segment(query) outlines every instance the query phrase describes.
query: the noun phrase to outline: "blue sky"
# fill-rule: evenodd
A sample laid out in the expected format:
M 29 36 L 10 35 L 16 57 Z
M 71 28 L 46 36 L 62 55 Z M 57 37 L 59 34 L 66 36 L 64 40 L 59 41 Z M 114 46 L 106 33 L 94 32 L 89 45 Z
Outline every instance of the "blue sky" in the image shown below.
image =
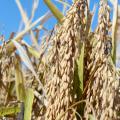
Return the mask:
M 21 21 L 21 17 L 17 6 L 15 0 L 1 0 L 0 5 L 0 35 L 3 34 L 4 34 L 6 39 L 8 38 L 11 32 L 16 32 L 18 29 Z M 45 14 L 48 10 L 47 6 L 44 4 L 43 0 L 39 0 L 39 6 L 36 12 L 34 20 L 41 16 Z M 28 16 L 30 16 L 31 8 L 32 8 L 32 4 L 33 0 L 20 0 L 23 7 L 27 12 Z M 55 18 L 51 18 L 45 25 L 46 28 L 48 29 L 52 29 L 55 23 L 57 22 Z M 62 4 L 59 3 L 54 0 L 50 0 L 61 10 L 62 10 Z M 91 0 L 90 9 L 92 10 L 94 4 L 99 2 L 99 0 Z M 96 20 L 94 20 L 94 24 L 92 26 L 93 30 L 94 29 L 97 23 L 97 13 L 95 17 Z M 72 0 L 68 0 L 68 1 L 71 5 L 72 1 Z
M 8 38 L 11 32 L 16 32 L 18 29 L 21 21 L 21 17 L 17 6 L 15 0 L 1 0 L 0 5 L 0 35 L 3 34 L 4 34 L 6 39 Z M 43 0 L 39 0 L 39 6 L 36 12 L 34 20 L 41 16 L 45 14 L 48 10 L 47 6 L 44 4 Z M 33 0 L 20 0 L 23 7 L 27 12 L 28 16 L 30 16 L 31 8 L 32 8 L 32 4 Z M 55 18 L 51 18 L 45 25 L 46 28 L 51 29 L 52 29 L 52 28 L 56 22 L 57 22 Z M 57 5 L 57 6 L 61 11 L 62 7 L 62 4 L 61 4 L 57 2 L 54 1 L 56 0 L 52 0 L 55 5 Z M 92 4 L 97 1 L 99 0 L 91 0 L 92 2 Z M 72 0 L 68 0 L 68 1 L 71 5 L 72 1 Z

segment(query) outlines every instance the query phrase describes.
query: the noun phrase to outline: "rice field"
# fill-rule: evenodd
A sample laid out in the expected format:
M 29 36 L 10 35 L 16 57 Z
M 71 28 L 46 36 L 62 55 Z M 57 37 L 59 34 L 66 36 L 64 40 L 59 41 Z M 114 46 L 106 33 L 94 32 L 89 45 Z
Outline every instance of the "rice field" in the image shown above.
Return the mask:
M 36 10 L 39 6 L 40 0 L 33 0 L 33 4 L 32 8 L 31 17 L 27 16 L 26 12 L 21 3 L 20 0 L 15 0 L 16 4 L 18 8 L 25 26 L 23 30 L 15 35 L 12 31 L 8 41 L 4 40 L 4 35 L 1 36 L 0 55 L 0 120 L 120 120 L 120 60 L 119 50 L 120 48 L 119 44 L 120 42 L 119 38 L 120 26 L 120 7 L 117 0 L 99 0 L 99 4 L 94 5 L 92 12 L 90 9 L 90 4 L 93 0 L 71 0 L 72 4 L 71 4 L 66 0 L 56 0 L 58 3 L 63 5 L 63 11 L 60 11 L 52 1 L 48 0 L 44 0 L 44 2 L 49 9 L 49 11 L 39 18 L 33 21 Z M 55 25 L 52 30 L 47 30 L 44 26 L 44 24 L 50 17 L 55 17 L 58 22 Z M 97 27 L 93 30 L 92 26 L 97 9 L 98 9 L 97 22 Z M 32 41 L 31 45 L 23 40 L 27 35 L 30 36 Z M 47 34 L 43 34 L 41 38 L 42 38 L 39 44 L 39 34 L 41 30 L 45 30 Z M 110 3 L 113 7 L 111 8 Z

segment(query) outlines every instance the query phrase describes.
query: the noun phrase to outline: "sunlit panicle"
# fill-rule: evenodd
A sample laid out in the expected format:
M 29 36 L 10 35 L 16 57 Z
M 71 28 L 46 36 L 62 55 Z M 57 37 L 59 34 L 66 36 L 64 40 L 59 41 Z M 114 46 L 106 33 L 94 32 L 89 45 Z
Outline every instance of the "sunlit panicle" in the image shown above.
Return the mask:
M 89 78 L 89 82 L 87 94 L 87 100 L 92 106 L 94 110 L 95 114 L 95 118 L 98 120 L 117 120 L 117 105 L 116 101 L 117 93 L 119 85 L 119 78 L 118 74 L 117 74 L 114 66 L 113 65 L 111 55 L 112 43 L 110 34 L 108 33 L 110 24 L 110 12 L 109 7 L 107 3 L 107 0 L 100 0 L 100 5 L 98 19 L 98 24 L 94 39 L 94 47 L 92 50 L 90 57 L 89 70 L 88 68 Z M 89 105 L 85 107 L 85 118 L 88 119 L 88 114 L 93 114 L 92 107 L 91 109 Z
M 63 25 L 58 28 L 58 32 L 56 34 L 53 39 L 53 49 L 52 47 L 53 52 L 51 61 L 53 63 L 51 67 L 50 76 L 52 76 L 46 86 L 49 99 L 49 105 L 46 112 L 45 119 L 47 120 L 51 120 L 59 118 L 59 116 L 61 120 L 76 120 L 76 116 L 73 110 L 69 110 L 64 116 L 60 117 L 73 103 L 75 103 L 76 99 L 76 93 L 72 92 L 74 91 L 73 84 L 74 86 L 74 75 L 75 65 L 74 67 L 75 61 L 79 55 L 79 45 L 80 41 L 85 41 L 85 35 L 86 15 L 85 11 L 87 10 L 87 4 L 86 0 L 81 0 L 79 1 L 78 1 L 71 7 L 67 13 L 66 17 L 64 17 L 63 24 Z

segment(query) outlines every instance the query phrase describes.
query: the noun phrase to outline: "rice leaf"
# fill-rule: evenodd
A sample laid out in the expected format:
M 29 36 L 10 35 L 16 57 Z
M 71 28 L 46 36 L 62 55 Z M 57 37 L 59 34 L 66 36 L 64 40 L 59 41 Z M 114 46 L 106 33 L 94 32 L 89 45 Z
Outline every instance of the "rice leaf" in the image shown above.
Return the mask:
M 18 100 L 22 101 L 22 103 L 23 101 L 25 106 L 23 107 L 25 108 L 24 115 L 24 120 L 31 120 L 31 114 L 33 101 L 34 97 L 33 90 L 29 88 L 25 90 L 24 85 L 23 76 L 20 68 L 20 64 L 18 63 L 17 62 L 15 69 L 16 83 L 16 91 Z
M 38 52 L 39 51 L 37 51 L 31 47 L 29 45 L 28 50 L 34 57 L 39 59 L 40 55 Z
M 15 63 L 16 61 L 15 66 L 15 81 L 16 89 L 17 99 L 21 101 L 24 101 L 25 97 L 25 91 L 24 82 L 23 75 L 21 69 L 20 63 L 19 62 L 17 58 L 16 60 Z
M 36 78 L 37 81 L 39 82 L 40 86 L 43 91 L 44 96 L 46 96 L 46 94 L 43 86 L 39 79 L 39 77 L 38 77 L 36 72 L 35 71 L 33 66 L 25 50 L 17 41 L 13 40 L 12 41 L 17 49 L 19 53 L 19 55 L 21 59 L 29 70 L 31 70 L 31 71 Z
M 56 19 L 60 22 L 58 23 L 62 23 L 62 20 L 64 16 L 53 3 L 49 0 L 44 0 L 45 3 L 51 11 L 53 14 L 55 18 L 56 16 Z
M 68 7 L 72 6 L 68 3 L 61 0 L 55 0 L 58 2 Z
M 14 114 L 18 114 L 16 113 L 20 112 L 20 108 L 17 106 L 13 106 L 15 107 L 0 107 L 0 115 L 1 117 L 7 115 Z
M 84 42 L 81 47 L 81 51 L 80 56 L 77 62 L 78 66 L 78 72 L 80 83 L 80 88 L 82 92 L 83 90 L 83 84 L 84 74 L 83 76 L 84 72 L 84 46 L 85 48 Z
M 79 88 L 77 88 L 77 92 L 78 96 L 81 100 L 82 96 L 84 87 L 84 51 L 85 47 L 84 49 L 85 46 L 83 42 L 81 45 L 81 52 L 79 57 L 77 61 L 76 60 L 77 64 L 77 73 L 78 79 L 77 77 L 78 81 L 77 79 L 78 83 L 79 84 L 74 86 Z M 84 114 L 84 104 L 82 103 L 78 108 L 78 112 L 82 115 Z
M 117 27 L 117 23 L 118 9 L 118 0 L 115 0 L 113 3 L 114 8 L 113 13 L 113 18 L 112 31 L 112 48 L 113 46 L 112 53 L 112 58 L 114 62 L 115 65 L 116 59 L 116 37 Z
M 24 101 L 25 105 L 24 118 L 24 120 L 31 120 L 32 107 L 33 103 L 34 95 L 33 90 L 31 88 L 27 88 L 29 89 L 26 89 L 26 93 L 25 102 Z
M 27 48 L 30 54 L 36 58 L 38 58 L 39 60 L 40 55 L 41 54 L 27 43 L 24 41 L 21 42 L 27 47 Z
M 88 120 L 95 120 L 94 116 L 91 114 L 89 114 L 89 116 Z

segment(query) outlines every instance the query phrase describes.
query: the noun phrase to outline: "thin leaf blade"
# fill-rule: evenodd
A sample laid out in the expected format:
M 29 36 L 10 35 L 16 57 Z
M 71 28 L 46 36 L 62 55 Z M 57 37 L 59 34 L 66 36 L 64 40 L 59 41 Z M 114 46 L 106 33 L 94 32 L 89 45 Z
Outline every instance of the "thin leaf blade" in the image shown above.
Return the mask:
M 24 116 L 24 120 L 31 120 L 32 108 L 34 96 L 34 93 L 32 89 L 31 88 L 27 88 L 29 89 L 26 89 L 26 93 L 25 102 L 25 107 Z
M 50 0 L 44 0 L 45 3 L 49 8 L 53 14 L 60 23 L 62 23 L 62 20 L 64 16 L 57 8 Z
M 15 107 L 1 107 L 0 110 L 0 116 L 3 116 L 13 114 L 18 114 L 16 113 L 20 112 L 20 108 L 17 106 L 13 106 Z

